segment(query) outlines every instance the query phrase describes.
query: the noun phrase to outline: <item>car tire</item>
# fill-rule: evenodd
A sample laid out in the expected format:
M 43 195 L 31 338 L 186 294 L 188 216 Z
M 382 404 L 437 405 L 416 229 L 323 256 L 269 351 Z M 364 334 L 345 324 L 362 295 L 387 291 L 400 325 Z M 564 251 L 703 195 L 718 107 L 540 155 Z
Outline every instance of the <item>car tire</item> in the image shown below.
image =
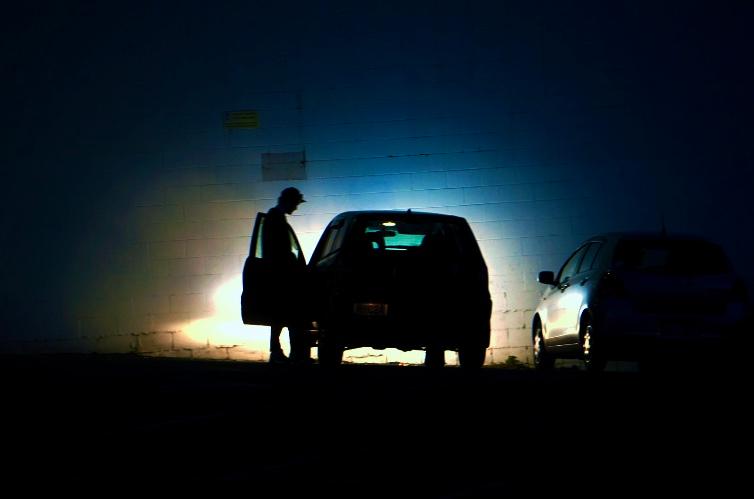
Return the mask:
M 588 315 L 582 318 L 580 329 L 579 340 L 581 355 L 586 370 L 590 372 L 601 372 L 606 366 L 607 362 L 605 357 L 599 346 L 599 339 L 595 334 L 591 319 Z
M 430 368 L 442 368 L 445 364 L 445 353 L 444 349 L 436 347 L 427 347 L 425 351 L 425 359 L 424 363 L 425 367 Z
M 338 342 L 330 338 L 324 337 L 320 339 L 318 346 L 318 359 L 320 366 L 327 368 L 335 367 L 341 364 L 343 355 L 344 349 Z
M 460 348 L 458 352 L 459 356 L 459 362 L 462 369 L 473 370 L 480 369 L 483 365 L 485 360 L 487 348 L 485 346 L 475 345 L 465 345 Z
M 547 353 L 544 343 L 541 324 L 537 322 L 534 327 L 533 334 L 533 350 L 532 348 L 533 361 L 535 369 L 541 371 L 551 370 L 554 366 L 555 359 Z

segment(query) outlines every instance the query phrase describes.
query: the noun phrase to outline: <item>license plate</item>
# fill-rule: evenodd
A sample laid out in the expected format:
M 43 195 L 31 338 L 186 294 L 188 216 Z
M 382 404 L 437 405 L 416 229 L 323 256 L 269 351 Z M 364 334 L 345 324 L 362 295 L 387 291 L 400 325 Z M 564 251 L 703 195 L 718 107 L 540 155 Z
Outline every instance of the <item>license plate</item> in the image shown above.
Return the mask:
M 388 304 L 380 303 L 355 303 L 353 309 L 355 315 L 363 316 L 376 317 L 386 316 L 388 312 Z

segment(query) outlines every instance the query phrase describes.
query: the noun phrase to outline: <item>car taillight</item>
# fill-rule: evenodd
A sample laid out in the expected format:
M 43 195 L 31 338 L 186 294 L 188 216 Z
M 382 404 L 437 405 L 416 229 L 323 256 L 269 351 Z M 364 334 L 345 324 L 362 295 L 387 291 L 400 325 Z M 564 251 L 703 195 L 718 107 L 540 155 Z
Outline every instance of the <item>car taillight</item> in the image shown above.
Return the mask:
M 748 298 L 748 291 L 746 286 L 744 282 L 740 279 L 735 281 L 731 289 L 730 294 L 731 298 L 735 301 L 747 302 Z
M 610 296 L 624 296 L 626 293 L 625 287 L 621 279 L 612 272 L 607 272 L 602 276 L 600 290 L 602 294 Z

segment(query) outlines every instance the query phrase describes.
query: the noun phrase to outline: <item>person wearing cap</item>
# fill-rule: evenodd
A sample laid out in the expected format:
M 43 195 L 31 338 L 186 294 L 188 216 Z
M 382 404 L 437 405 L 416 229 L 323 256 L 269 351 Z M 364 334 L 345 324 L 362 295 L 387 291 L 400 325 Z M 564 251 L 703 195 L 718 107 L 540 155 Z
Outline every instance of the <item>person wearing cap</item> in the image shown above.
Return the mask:
M 277 205 L 268 210 L 262 235 L 263 257 L 274 271 L 275 278 L 269 290 L 278 310 L 277 316 L 289 318 L 274 321 L 271 325 L 270 348 L 270 363 L 285 363 L 289 361 L 283 352 L 280 343 L 280 337 L 283 327 L 287 327 L 289 332 L 291 360 L 298 363 L 306 363 L 311 361 L 310 354 L 311 348 L 305 327 L 301 318 L 296 316 L 302 305 L 302 295 L 306 265 L 304 257 L 293 244 L 295 233 L 286 220 L 286 215 L 292 214 L 305 199 L 299 190 L 294 187 L 288 187 L 283 190 L 278 198 Z

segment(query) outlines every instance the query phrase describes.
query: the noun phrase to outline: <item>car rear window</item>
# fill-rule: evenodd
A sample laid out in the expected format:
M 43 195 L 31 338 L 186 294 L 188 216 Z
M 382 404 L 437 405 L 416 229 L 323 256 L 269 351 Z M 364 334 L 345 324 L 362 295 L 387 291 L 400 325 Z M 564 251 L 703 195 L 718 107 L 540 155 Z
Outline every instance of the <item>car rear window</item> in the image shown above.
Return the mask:
M 723 273 L 729 271 L 729 262 L 721 247 L 710 242 L 699 240 L 665 240 L 624 240 L 619 242 L 614 253 L 613 264 L 615 268 L 661 273 L 686 274 L 690 275 Z
M 357 240 L 366 248 L 376 251 L 395 252 L 412 252 L 430 248 L 448 250 L 454 250 L 457 246 L 453 232 L 450 228 L 449 224 L 436 221 L 405 220 L 386 218 L 381 218 L 364 221 L 357 230 Z

